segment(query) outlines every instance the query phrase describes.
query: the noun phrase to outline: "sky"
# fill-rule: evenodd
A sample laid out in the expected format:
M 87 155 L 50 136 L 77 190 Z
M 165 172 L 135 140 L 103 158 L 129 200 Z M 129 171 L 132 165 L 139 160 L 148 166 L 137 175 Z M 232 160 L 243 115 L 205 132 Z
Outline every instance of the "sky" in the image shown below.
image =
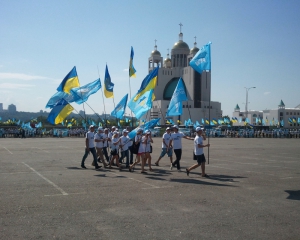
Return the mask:
M 100 77 L 103 86 L 106 63 L 114 86 L 115 105 L 117 104 L 129 90 L 128 67 L 131 45 L 135 53 L 133 62 L 137 77 L 130 80 L 131 94 L 135 94 L 148 71 L 148 59 L 157 39 L 157 48 L 163 58 L 167 58 L 167 49 L 171 49 L 178 40 L 179 24 L 182 23 L 183 40 L 192 48 L 196 37 L 198 48 L 211 41 L 212 86 L 211 100 L 221 102 L 222 114 L 231 116 L 237 103 L 244 111 L 246 99 L 246 87 L 257 87 L 249 90 L 248 110 L 276 109 L 281 99 L 290 109 L 300 104 L 299 92 L 300 86 L 299 76 L 300 62 L 300 1 L 296 0 L 230 0 L 226 1 L 220 0 L 205 1 L 199 0 L 154 0 L 150 1 L 138 0 L 78 0 L 74 1 L 60 0 L 0 0 L 0 101 L 5 109 L 11 104 L 16 104 L 17 111 L 34 112 L 50 110 L 44 107 L 62 80 L 72 68 L 76 66 L 80 84 L 84 85 Z M 100 114 L 104 112 L 102 95 L 100 91 L 90 97 L 88 101 L 89 107 L 85 105 L 86 112 L 92 114 L 93 110 Z M 106 112 L 110 113 L 114 108 L 113 99 L 104 99 Z M 83 106 L 74 103 L 73 107 L 78 111 L 83 110 Z M 126 114 L 131 111 L 127 107 Z

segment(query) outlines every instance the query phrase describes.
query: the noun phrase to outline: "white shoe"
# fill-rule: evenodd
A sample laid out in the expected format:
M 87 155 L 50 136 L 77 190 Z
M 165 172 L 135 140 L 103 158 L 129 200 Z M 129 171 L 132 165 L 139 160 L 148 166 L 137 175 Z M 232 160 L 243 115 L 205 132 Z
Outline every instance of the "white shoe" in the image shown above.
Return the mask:
M 173 167 L 173 164 L 171 162 L 170 169 L 171 171 Z
M 176 170 L 179 172 L 181 172 L 181 169 Z

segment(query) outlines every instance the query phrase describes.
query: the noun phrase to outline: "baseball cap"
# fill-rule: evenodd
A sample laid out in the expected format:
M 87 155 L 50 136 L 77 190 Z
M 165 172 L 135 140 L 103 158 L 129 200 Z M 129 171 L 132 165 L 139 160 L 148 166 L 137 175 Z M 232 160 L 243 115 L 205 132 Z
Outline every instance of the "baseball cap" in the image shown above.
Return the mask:
M 173 125 L 172 128 L 174 128 L 179 129 L 177 125 Z
M 167 130 L 171 130 L 170 126 L 169 128 L 168 126 L 166 129 L 167 132 Z
M 115 131 L 114 130 L 113 134 L 119 134 L 119 132 Z
M 124 133 L 127 132 L 127 133 L 130 132 L 125 129 L 124 128 L 122 132 Z
M 199 130 L 203 130 L 204 129 L 200 127 L 196 127 L 196 132 L 201 131 Z
M 99 126 L 98 131 L 102 131 L 104 130 L 100 127 Z
M 113 126 L 112 125 L 112 129 L 117 127 Z
M 149 130 L 148 130 L 144 133 L 149 134 L 152 132 Z
M 90 125 L 89 128 L 94 128 L 94 125 Z
M 136 131 L 139 132 L 143 132 L 143 129 L 140 128 Z

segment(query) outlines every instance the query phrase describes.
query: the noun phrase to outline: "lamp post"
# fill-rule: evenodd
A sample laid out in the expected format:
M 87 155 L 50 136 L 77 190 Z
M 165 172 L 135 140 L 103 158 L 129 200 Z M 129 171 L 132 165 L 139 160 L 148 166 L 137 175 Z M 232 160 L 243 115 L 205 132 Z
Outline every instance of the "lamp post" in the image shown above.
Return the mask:
M 255 88 L 257 87 L 248 87 L 250 88 L 245 87 L 246 91 L 246 102 L 245 107 L 246 119 L 248 116 L 248 93 L 250 89 Z

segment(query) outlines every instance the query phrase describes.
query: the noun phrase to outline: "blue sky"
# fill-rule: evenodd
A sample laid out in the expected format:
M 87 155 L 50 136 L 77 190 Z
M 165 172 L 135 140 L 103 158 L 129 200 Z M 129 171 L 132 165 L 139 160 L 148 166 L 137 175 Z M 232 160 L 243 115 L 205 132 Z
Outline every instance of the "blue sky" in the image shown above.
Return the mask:
M 134 65 L 137 71 L 137 77 L 131 79 L 131 93 L 135 94 L 147 73 L 148 61 L 156 38 L 158 49 L 164 58 L 178 40 L 179 23 L 183 24 L 183 39 L 192 49 L 195 35 L 199 48 L 208 42 L 212 41 L 212 100 L 221 102 L 224 115 L 231 115 L 236 103 L 244 110 L 246 94 L 245 87 L 257 87 L 249 91 L 249 109 L 262 110 L 276 108 L 282 98 L 287 108 L 300 104 L 299 92 L 300 86 L 299 76 L 300 62 L 300 14 L 300 1 L 254 0 L 203 1 L 155 0 L 151 1 L 137 0 L 110 0 L 61 1 L 56 0 L 46 1 L 42 0 L 6 1 L 2 0 L 0 4 L 0 103 L 4 104 L 5 110 L 10 103 L 17 105 L 17 110 L 36 112 L 45 109 L 46 102 L 55 92 L 60 82 L 71 69 L 76 66 L 81 85 L 86 84 L 98 78 L 98 67 L 102 86 L 107 62 L 114 88 L 115 101 L 116 105 L 129 90 L 128 67 L 131 45 L 135 50 Z M 102 95 L 100 91 L 90 97 L 88 103 L 99 114 L 104 111 Z M 110 113 L 113 109 L 113 99 L 105 99 L 106 111 Z M 82 110 L 82 105 L 73 104 L 76 110 Z M 86 107 L 87 113 L 94 113 L 90 108 Z

